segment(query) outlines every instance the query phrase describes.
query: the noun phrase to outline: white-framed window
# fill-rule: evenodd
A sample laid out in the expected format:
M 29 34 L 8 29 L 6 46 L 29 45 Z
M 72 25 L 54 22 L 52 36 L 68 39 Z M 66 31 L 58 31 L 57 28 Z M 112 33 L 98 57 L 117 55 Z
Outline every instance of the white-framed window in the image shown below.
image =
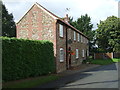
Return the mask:
M 59 24 L 59 36 L 62 37 L 63 37 L 63 25 Z
M 83 37 L 83 43 L 85 43 L 85 37 Z
M 85 43 L 85 37 L 83 37 L 83 43 Z
M 85 44 L 86 42 L 86 37 L 85 39 Z
M 80 40 L 80 34 L 78 32 L 78 43 Z
M 87 45 L 89 41 L 88 40 L 87 38 Z
M 82 41 L 84 44 L 84 37 L 82 35 Z
M 82 57 L 85 57 L 85 53 L 83 48 L 82 53 Z
M 85 44 L 85 39 L 86 39 L 84 36 L 84 42 Z
M 87 56 L 89 56 L 89 50 L 87 50 Z
M 60 62 L 63 62 L 64 60 L 64 49 L 62 48 L 60 48 Z
M 81 34 L 81 42 L 83 42 L 83 38 Z
M 81 34 L 79 34 L 79 39 L 81 43 Z
M 80 50 L 76 49 L 76 58 L 79 58 L 79 51 Z
M 87 43 L 87 39 L 85 37 L 85 43 Z
M 74 42 L 76 39 L 76 32 L 74 30 Z

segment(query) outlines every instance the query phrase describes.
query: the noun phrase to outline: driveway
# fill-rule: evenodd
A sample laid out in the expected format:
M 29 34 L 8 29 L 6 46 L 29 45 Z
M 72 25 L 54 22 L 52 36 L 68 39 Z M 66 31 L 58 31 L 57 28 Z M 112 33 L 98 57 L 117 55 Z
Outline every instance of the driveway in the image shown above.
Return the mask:
M 113 63 L 115 64 L 101 66 L 91 70 L 86 71 L 81 74 L 78 74 L 75 81 L 70 82 L 63 86 L 58 89 L 61 90 L 63 88 L 118 88 L 118 63 Z M 74 76 L 73 78 L 75 78 Z

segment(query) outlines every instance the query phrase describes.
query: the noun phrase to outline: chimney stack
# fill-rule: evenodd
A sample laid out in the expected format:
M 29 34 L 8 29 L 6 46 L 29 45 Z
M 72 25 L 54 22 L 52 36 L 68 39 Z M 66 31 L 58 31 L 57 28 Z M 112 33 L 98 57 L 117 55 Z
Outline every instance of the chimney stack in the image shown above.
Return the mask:
M 69 25 L 69 18 L 67 13 L 64 19 L 64 21 L 68 23 Z

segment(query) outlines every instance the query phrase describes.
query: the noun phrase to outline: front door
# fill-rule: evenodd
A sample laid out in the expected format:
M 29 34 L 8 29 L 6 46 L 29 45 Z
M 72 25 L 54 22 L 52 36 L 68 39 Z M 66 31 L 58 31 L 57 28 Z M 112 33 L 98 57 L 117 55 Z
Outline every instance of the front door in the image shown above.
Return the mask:
M 70 50 L 71 52 L 71 47 L 69 47 L 68 52 L 67 64 L 67 68 L 68 70 L 71 66 L 71 55 Z

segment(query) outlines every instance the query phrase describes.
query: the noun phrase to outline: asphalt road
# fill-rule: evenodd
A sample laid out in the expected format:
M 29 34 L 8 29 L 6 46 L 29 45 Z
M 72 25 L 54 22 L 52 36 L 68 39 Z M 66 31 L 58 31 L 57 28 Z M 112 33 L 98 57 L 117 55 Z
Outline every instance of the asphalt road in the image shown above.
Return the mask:
M 119 84 L 118 86 L 118 65 L 117 63 L 113 63 L 115 64 L 101 66 L 97 68 L 84 72 L 82 74 L 84 77 L 85 78 L 81 78 L 81 74 L 79 75 L 77 75 L 76 80 L 68 83 L 60 88 L 58 89 L 60 90 L 64 88 L 118 88 Z

